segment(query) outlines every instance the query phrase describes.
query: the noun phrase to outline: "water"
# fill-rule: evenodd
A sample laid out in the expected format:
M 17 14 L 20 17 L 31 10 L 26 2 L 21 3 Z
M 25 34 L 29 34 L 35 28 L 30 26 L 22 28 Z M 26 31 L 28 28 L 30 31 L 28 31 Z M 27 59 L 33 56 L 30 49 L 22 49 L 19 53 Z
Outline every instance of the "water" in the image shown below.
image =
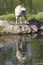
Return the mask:
M 43 65 L 43 32 L 39 33 L 32 34 L 18 35 L 9 35 L 11 36 L 7 35 L 6 36 L 4 35 L 5 36 L 0 36 L 0 65 Z

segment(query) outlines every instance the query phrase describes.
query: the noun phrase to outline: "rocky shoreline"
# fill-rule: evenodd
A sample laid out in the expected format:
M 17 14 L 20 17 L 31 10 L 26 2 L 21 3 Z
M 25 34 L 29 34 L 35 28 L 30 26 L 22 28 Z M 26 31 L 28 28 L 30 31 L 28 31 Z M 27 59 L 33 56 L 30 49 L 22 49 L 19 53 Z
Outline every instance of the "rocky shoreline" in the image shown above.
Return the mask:
M 35 20 L 36 21 L 33 20 L 32 19 L 30 23 L 28 20 L 29 24 L 28 23 L 24 24 L 15 24 L 11 22 L 10 23 L 7 21 L 1 21 L 0 19 L 0 29 L 4 30 L 0 33 L 4 32 L 2 33 L 6 32 L 4 33 L 13 33 L 11 34 L 15 33 L 13 34 L 25 33 L 32 33 L 30 32 L 34 33 L 38 31 L 39 30 L 43 30 L 43 26 L 42 22 L 40 23 Z M 31 22 L 32 22 L 32 23 L 31 24 Z

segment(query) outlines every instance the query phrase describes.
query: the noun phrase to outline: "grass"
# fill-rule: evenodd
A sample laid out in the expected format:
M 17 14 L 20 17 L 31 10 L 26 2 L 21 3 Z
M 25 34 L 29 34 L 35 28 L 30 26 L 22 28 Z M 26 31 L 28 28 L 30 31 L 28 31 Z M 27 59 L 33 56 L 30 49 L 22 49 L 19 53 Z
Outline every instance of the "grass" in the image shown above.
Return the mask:
M 13 14 L 9 14 L 5 15 L 2 15 L 0 16 L 0 20 L 12 21 L 15 21 L 15 15 Z
M 12 14 L 2 15 L 0 16 L 0 20 L 12 21 L 16 22 L 14 21 L 16 21 L 15 16 L 15 14 L 13 12 Z M 39 20 L 43 20 L 43 12 L 40 12 L 36 14 L 27 14 L 27 18 L 28 20 L 33 19 L 34 19 L 34 18 Z M 22 21 L 24 21 L 24 18 L 22 18 Z M 19 19 L 18 20 L 19 22 Z

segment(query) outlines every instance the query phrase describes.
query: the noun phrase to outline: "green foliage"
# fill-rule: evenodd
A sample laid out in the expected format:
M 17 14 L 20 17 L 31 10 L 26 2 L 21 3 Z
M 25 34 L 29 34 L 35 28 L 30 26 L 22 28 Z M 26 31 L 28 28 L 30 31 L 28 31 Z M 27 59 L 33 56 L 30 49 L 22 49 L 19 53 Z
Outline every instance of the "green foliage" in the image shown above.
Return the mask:
M 38 19 L 43 20 L 43 12 L 40 12 L 36 15 L 36 19 Z
M 14 21 L 15 22 L 16 21 L 15 14 L 13 12 L 12 14 L 2 15 L 0 16 L 0 20 Z M 27 17 L 28 20 L 34 19 L 43 20 L 43 12 L 41 12 L 39 13 L 35 14 L 37 15 L 33 14 L 29 14 L 28 12 Z M 24 22 L 24 18 L 22 16 L 22 22 Z M 19 19 L 18 17 L 18 21 L 19 23 Z
M 11 21 L 15 21 L 15 15 L 13 14 L 8 14 L 6 15 L 2 15 L 0 16 L 0 20 L 4 20 Z
M 14 12 L 15 7 L 19 4 L 25 3 L 24 4 L 27 10 L 27 12 L 32 13 L 36 13 L 40 11 L 43 11 L 43 0 L 0 0 L 0 15 L 10 13 Z

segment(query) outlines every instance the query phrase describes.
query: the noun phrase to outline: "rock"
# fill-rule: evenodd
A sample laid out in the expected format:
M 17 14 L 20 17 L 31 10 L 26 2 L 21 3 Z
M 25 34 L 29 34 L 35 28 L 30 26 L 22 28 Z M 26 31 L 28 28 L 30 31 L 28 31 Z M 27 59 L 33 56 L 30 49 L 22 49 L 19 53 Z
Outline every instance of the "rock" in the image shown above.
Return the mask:
M 16 25 L 9 25 L 9 26 L 4 28 L 4 31 L 7 32 L 18 33 L 30 33 L 31 31 L 30 27 L 26 25 L 18 25 L 14 24 Z
M 35 25 L 31 25 L 30 28 L 31 26 L 32 33 L 34 33 L 38 31 L 38 27 Z
M 43 26 L 42 25 L 39 29 L 39 30 L 43 30 Z
M 31 29 L 33 33 L 34 32 L 37 32 L 39 30 L 43 30 L 43 22 L 39 21 L 35 19 L 33 19 L 28 21 L 27 20 L 27 25 L 29 25 Z M 29 21 L 29 24 L 28 23 Z
M 18 34 L 21 33 L 30 33 L 30 32 L 34 33 L 38 31 L 39 30 L 43 30 L 43 22 L 41 22 L 35 19 L 33 19 L 26 22 L 28 23 L 25 24 L 13 24 L 15 23 L 12 24 L 7 21 L 0 21 L 0 27 L 4 27 L 2 28 L 3 30 L 3 32 L 10 33 Z
M 43 30 L 43 22 L 40 22 L 40 25 L 39 30 Z

